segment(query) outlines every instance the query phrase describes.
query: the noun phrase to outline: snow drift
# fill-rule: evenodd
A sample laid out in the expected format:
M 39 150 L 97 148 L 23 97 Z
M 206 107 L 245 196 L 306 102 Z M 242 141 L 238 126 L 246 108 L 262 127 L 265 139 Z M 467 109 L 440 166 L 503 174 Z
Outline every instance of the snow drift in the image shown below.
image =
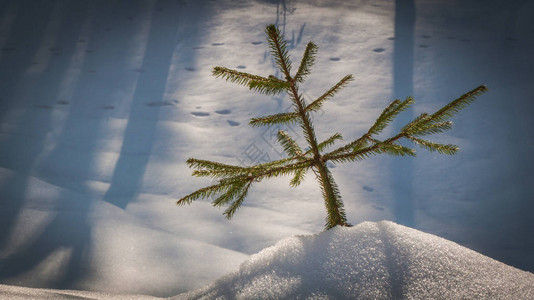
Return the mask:
M 282 240 L 274 246 L 263 250 L 242 264 L 239 271 L 222 278 L 206 288 L 177 296 L 177 299 L 359 299 L 534 299 L 534 274 L 516 269 L 447 240 L 387 221 L 377 222 L 364 222 L 352 228 L 337 228 L 312 236 L 296 236 Z

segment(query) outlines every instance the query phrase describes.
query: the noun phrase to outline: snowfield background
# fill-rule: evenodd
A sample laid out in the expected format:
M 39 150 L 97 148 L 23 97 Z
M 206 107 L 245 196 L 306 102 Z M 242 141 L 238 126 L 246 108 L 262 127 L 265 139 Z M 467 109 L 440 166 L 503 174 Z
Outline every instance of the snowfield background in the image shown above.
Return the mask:
M 212 208 L 209 200 L 201 200 L 188 207 L 175 207 L 175 200 L 212 182 L 192 177 L 184 161 L 191 157 L 248 165 L 281 158 L 281 147 L 275 143 L 277 129 L 286 129 L 301 142 L 299 128 L 252 128 L 247 125 L 249 118 L 288 110 L 291 102 L 286 97 L 266 97 L 210 76 L 212 67 L 223 66 L 261 75 L 278 75 L 269 56 L 263 30 L 267 24 L 276 23 L 285 34 L 296 66 L 308 41 L 312 40 L 320 47 L 314 69 L 301 89 L 308 100 L 317 97 L 348 73 L 357 79 L 326 104 L 314 121 L 319 140 L 339 131 L 348 142 L 362 135 L 391 100 L 413 95 L 417 102 L 391 130 L 422 112 L 430 112 L 483 83 L 491 90 L 453 119 L 456 128 L 434 140 L 460 145 L 459 155 L 447 157 L 419 150 L 417 158 L 374 157 L 360 163 L 331 166 L 345 202 L 349 223 L 388 220 L 445 238 L 524 271 L 534 272 L 534 159 L 534 117 L 534 3 L 530 1 L 296 1 L 224 0 L 216 1 L 110 0 L 80 1 L 56 0 L 0 0 L 0 283 L 19 286 L 165 296 L 196 290 L 231 272 L 252 255 L 286 237 L 322 232 L 325 215 L 321 194 L 311 173 L 299 188 L 289 188 L 289 177 L 257 183 L 232 221 L 225 220 L 221 210 Z

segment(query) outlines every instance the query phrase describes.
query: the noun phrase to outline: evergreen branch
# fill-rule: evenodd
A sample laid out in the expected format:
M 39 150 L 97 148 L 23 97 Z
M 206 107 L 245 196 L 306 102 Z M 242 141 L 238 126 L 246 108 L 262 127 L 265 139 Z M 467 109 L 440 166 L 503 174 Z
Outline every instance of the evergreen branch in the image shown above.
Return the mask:
M 212 74 L 217 78 L 222 78 L 233 83 L 241 84 L 248 86 L 251 81 L 263 81 L 268 83 L 269 79 L 264 77 L 234 70 L 229 69 L 224 67 L 214 67 Z
M 379 133 L 390 124 L 395 117 L 401 112 L 405 110 L 414 103 L 413 97 L 407 97 L 404 101 L 396 100 L 392 101 L 383 111 L 368 131 L 368 135 L 374 135 Z
M 289 86 L 287 82 L 281 80 L 273 76 L 270 76 L 267 78 L 260 76 L 234 70 L 222 67 L 215 67 L 213 70 L 213 75 L 217 78 L 222 78 L 228 81 L 239 84 L 249 87 L 249 89 L 257 91 L 264 94 L 271 95 L 275 95 L 279 93 L 283 92 L 287 90 Z
M 298 70 L 295 76 L 294 75 L 294 80 L 297 82 L 303 82 L 305 77 L 309 75 L 311 71 L 311 67 L 312 67 L 315 61 L 315 56 L 317 53 L 318 48 L 313 42 L 309 42 L 306 48 Z
M 256 172 L 251 174 L 254 180 L 263 180 L 261 179 L 276 177 L 284 175 L 288 175 L 292 173 L 296 170 L 302 168 L 308 168 L 312 166 L 314 162 L 312 158 L 304 158 L 297 162 L 281 166 L 264 169 L 259 169 L 258 171 L 254 170 Z
M 384 146 L 384 144 L 388 144 L 392 145 L 401 138 L 405 137 L 405 133 L 400 133 L 384 141 L 380 141 L 370 138 L 370 136 L 366 134 L 359 139 L 349 144 L 353 144 L 352 149 L 344 146 L 322 156 L 325 161 L 331 160 L 335 162 L 349 162 L 363 160 L 371 155 L 383 153 L 388 153 L 388 148 L 392 152 L 397 151 L 401 152 L 405 152 L 405 155 L 410 155 L 408 149 L 403 149 L 397 148 L 396 150 L 392 147 Z M 357 147 L 358 143 L 361 145 L 366 145 L 369 140 L 374 143 L 368 146 Z M 352 151 L 347 151 L 350 149 Z
M 206 160 L 202 160 L 193 158 L 189 158 L 187 161 L 187 165 L 191 168 L 195 168 L 200 170 L 204 169 L 209 170 L 237 170 L 235 171 L 246 169 L 243 167 L 239 166 L 229 165 L 211 161 Z
M 275 62 L 279 69 L 285 76 L 287 81 L 290 81 L 291 77 L 290 76 L 291 62 L 288 55 L 287 44 L 283 36 L 277 27 L 273 24 L 267 26 L 265 31 L 267 35 L 267 41 L 271 50 L 271 54 Z
M 300 184 L 304 178 L 308 168 L 300 168 L 295 171 L 294 176 L 291 180 L 290 182 L 290 186 L 293 187 L 300 185 Z
M 445 122 L 434 123 L 430 124 L 426 124 L 421 128 L 416 130 L 412 130 L 411 134 L 409 135 L 421 136 L 439 133 L 449 130 L 453 127 L 453 122 L 449 121 L 445 121 Z
M 272 115 L 264 116 L 256 118 L 252 118 L 249 124 L 254 127 L 267 125 L 267 126 L 279 124 L 289 124 L 287 125 L 293 124 L 297 122 L 299 118 L 298 114 L 294 112 L 291 112 L 287 113 L 281 113 Z
M 326 230 L 330 229 L 338 225 L 349 226 L 346 222 L 346 216 L 343 203 L 340 195 L 339 189 L 332 176 L 329 170 L 323 164 L 323 173 L 319 169 L 315 171 L 316 178 L 320 183 L 321 192 L 325 201 L 325 205 L 328 213 L 326 218 L 325 227 Z M 327 182 L 330 185 L 326 185 Z
M 437 111 L 433 114 L 431 116 L 427 122 L 442 122 L 446 121 L 462 109 L 474 101 L 476 97 L 484 93 L 488 90 L 486 86 L 482 85 L 465 94 L 449 103 Z
M 326 156 L 333 156 L 341 154 L 346 153 L 349 151 L 355 152 L 360 150 L 368 146 L 368 141 L 370 141 L 370 136 L 366 134 L 361 137 L 345 145 L 326 154 Z
M 436 151 L 442 154 L 448 155 L 452 155 L 456 154 L 459 150 L 458 146 L 450 144 L 445 144 L 447 145 L 432 142 L 425 140 L 413 137 L 414 136 L 408 136 L 407 138 L 411 140 L 416 144 L 429 151 L 432 152 Z
M 416 156 L 415 151 L 412 149 L 398 144 L 390 143 L 379 143 L 377 149 L 378 153 L 384 153 L 395 156 Z
M 194 201 L 200 198 L 208 198 L 212 196 L 220 193 L 225 190 L 228 186 L 228 183 L 222 182 L 220 182 L 217 184 L 202 188 L 186 196 L 185 196 L 177 201 L 177 205 L 183 205 L 190 204 Z
M 301 157 L 302 155 L 302 151 L 298 144 L 292 139 L 286 131 L 279 130 L 277 136 L 278 140 L 284 149 L 284 151 L 289 155 L 287 156 L 296 157 Z
M 231 201 L 237 196 L 246 184 L 248 182 L 240 179 L 233 178 L 231 184 L 226 184 L 226 189 L 222 191 L 221 192 L 219 196 L 214 200 L 213 199 L 212 204 L 215 206 L 221 206 L 226 204 Z M 223 180 L 219 181 L 222 183 L 226 183 L 228 181 Z
M 298 159 L 297 157 L 290 157 L 282 159 L 275 161 L 269 162 L 256 165 L 249 167 L 252 171 L 255 171 L 259 169 L 263 169 L 264 170 L 275 167 L 279 167 L 287 164 Z
M 236 211 L 237 211 L 242 204 L 248 193 L 248 191 L 252 182 L 253 181 L 251 181 L 247 183 L 245 187 L 241 189 L 239 194 L 234 198 L 236 198 L 230 206 L 225 210 L 223 214 L 225 215 L 227 219 L 231 219 Z
M 249 88 L 251 89 L 267 95 L 275 95 L 286 91 L 289 87 L 288 83 L 277 78 L 273 76 L 269 76 L 267 81 L 260 81 L 256 80 L 249 83 Z
M 317 111 L 321 108 L 325 101 L 332 97 L 341 89 L 354 79 L 352 75 L 348 74 L 350 75 L 347 75 L 343 78 L 335 85 L 325 93 L 307 106 L 305 109 L 306 112 L 313 111 Z
M 336 133 L 324 141 L 318 144 L 318 150 L 321 152 L 328 147 L 329 147 L 334 144 L 336 140 L 341 140 L 342 138 L 341 134 L 337 133 Z
M 428 124 L 428 119 L 429 121 L 430 117 L 427 113 L 422 113 L 417 117 L 413 120 L 404 126 L 402 127 L 401 132 L 403 132 L 407 134 L 411 134 L 414 132 L 416 132 L 424 129 L 426 124 Z

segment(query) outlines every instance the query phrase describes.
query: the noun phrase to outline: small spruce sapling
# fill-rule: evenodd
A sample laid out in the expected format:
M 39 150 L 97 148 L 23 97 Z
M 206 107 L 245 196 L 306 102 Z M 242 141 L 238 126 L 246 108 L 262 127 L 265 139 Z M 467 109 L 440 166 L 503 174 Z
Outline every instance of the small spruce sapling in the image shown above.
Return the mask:
M 275 25 L 268 25 L 265 31 L 271 54 L 283 78 L 273 76 L 263 77 L 221 67 L 214 67 L 213 76 L 247 86 L 252 90 L 268 95 L 287 93 L 291 99 L 293 111 L 275 114 L 251 119 L 250 126 L 267 126 L 279 124 L 299 124 L 307 143 L 306 151 L 285 131 L 279 131 L 277 137 L 288 157 L 283 159 L 248 167 L 231 165 L 191 158 L 186 161 L 189 167 L 194 169 L 192 176 L 216 178 L 218 183 L 198 190 L 178 200 L 177 205 L 184 205 L 200 198 L 217 197 L 211 202 L 215 206 L 228 206 L 223 213 L 229 220 L 242 204 L 252 184 L 268 178 L 286 175 L 293 176 L 289 185 L 294 187 L 300 184 L 309 170 L 313 172 L 320 186 L 327 212 L 325 229 L 329 229 L 339 225 L 349 226 L 338 187 L 327 166 L 327 162 L 341 163 L 358 161 L 375 154 L 387 154 L 397 156 L 415 156 L 414 150 L 399 143 L 401 139 L 406 139 L 427 150 L 449 155 L 455 154 L 459 149 L 456 145 L 435 143 L 427 140 L 426 136 L 451 129 L 453 123 L 448 119 L 472 102 L 478 96 L 487 91 L 486 86 L 480 86 L 456 99 L 432 114 L 423 113 L 400 129 L 399 133 L 385 140 L 380 140 L 376 138 L 398 114 L 414 103 L 413 97 L 409 97 L 404 100 L 395 100 L 386 107 L 367 132 L 359 138 L 333 150 L 325 151 L 337 141 L 342 139 L 341 134 L 335 133 L 324 141 L 318 142 L 312 122 L 312 114 L 318 111 L 327 100 L 331 98 L 353 79 L 353 75 L 347 75 L 331 88 L 311 103 L 306 103 L 299 91 L 299 84 L 310 74 L 318 48 L 313 42 L 308 43 L 297 71 L 292 75 L 292 64 L 289 58 L 286 40 Z

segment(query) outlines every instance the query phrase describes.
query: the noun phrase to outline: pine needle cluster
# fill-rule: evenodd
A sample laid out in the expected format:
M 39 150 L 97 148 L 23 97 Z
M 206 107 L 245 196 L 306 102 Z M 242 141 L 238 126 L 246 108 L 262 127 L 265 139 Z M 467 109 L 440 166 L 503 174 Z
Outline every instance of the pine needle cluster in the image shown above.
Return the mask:
M 307 144 L 305 150 L 285 131 L 278 131 L 277 138 L 288 158 L 247 167 L 231 165 L 191 158 L 186 163 L 194 170 L 192 176 L 217 178 L 217 184 L 202 188 L 178 200 L 177 205 L 189 204 L 200 198 L 217 197 L 211 202 L 215 206 L 226 206 L 224 214 L 229 220 L 243 203 L 253 183 L 259 182 L 265 179 L 284 175 L 291 176 L 290 186 L 295 187 L 301 183 L 307 173 L 311 170 L 319 183 L 327 212 L 325 228 L 329 229 L 338 226 L 349 226 L 340 193 L 326 162 L 341 163 L 359 161 L 376 154 L 387 154 L 397 156 L 415 156 L 414 149 L 400 144 L 401 139 L 408 140 L 427 150 L 449 155 L 456 154 L 459 149 L 457 145 L 437 143 L 427 140 L 427 136 L 443 132 L 452 128 L 450 118 L 473 101 L 478 96 L 487 91 L 486 86 L 480 86 L 452 101 L 432 114 L 423 113 L 400 129 L 396 135 L 380 141 L 377 136 L 394 120 L 396 116 L 414 103 L 413 97 L 409 97 L 404 100 L 395 100 L 386 107 L 366 133 L 359 138 L 335 149 L 329 150 L 336 142 L 342 139 L 341 134 L 335 133 L 324 141 L 318 142 L 312 122 L 312 114 L 322 108 L 325 102 L 330 99 L 353 79 L 353 75 L 347 75 L 322 95 L 309 104 L 305 102 L 299 90 L 299 83 L 303 82 L 310 73 L 314 63 L 318 47 L 312 42 L 308 43 L 297 71 L 293 73 L 285 39 L 275 25 L 268 25 L 265 31 L 271 54 L 283 78 L 272 76 L 265 77 L 220 67 L 213 68 L 213 76 L 246 86 L 268 96 L 287 92 L 292 102 L 293 111 L 254 118 L 249 122 L 250 126 L 270 126 L 278 124 L 299 124 Z

